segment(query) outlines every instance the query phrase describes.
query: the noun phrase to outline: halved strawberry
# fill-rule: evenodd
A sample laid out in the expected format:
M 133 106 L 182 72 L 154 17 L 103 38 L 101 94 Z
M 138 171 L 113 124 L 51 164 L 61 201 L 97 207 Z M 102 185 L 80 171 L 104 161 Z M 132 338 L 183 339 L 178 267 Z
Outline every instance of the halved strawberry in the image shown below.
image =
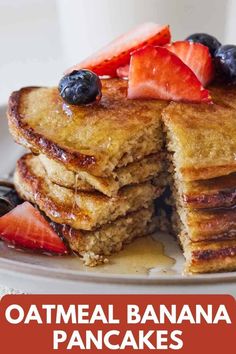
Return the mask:
M 148 46 L 134 53 L 131 58 L 129 74 L 128 98 L 132 99 L 137 98 L 159 99 L 191 102 L 211 102 L 208 90 L 204 89 L 192 70 L 186 65 L 174 54 L 164 47 L 154 47 Z
M 214 68 L 212 58 L 210 53 L 208 47 L 201 44 L 187 41 L 178 41 L 166 46 L 170 51 L 178 56 L 195 74 L 204 87 L 213 79 L 214 73 Z
M 48 251 L 57 254 L 68 254 L 67 249 L 64 243 L 54 231 L 38 210 L 33 207 L 29 202 L 24 202 L 23 204 L 19 205 L 9 212 L 0 218 L 0 238 L 7 242 L 20 247 L 28 248 L 32 250 L 37 250 Z
M 117 76 L 120 78 L 124 79 L 128 78 L 129 74 L 129 69 L 130 65 L 128 63 L 127 65 L 123 67 L 119 67 L 117 70 Z
M 146 45 L 164 45 L 170 42 L 171 37 L 169 27 L 168 25 L 163 26 L 153 23 L 145 23 L 130 31 L 122 35 L 100 50 L 80 63 L 72 67 L 66 71 L 67 74 L 75 70 L 84 69 L 88 69 L 101 76 L 107 75 L 113 77 L 117 76 L 116 70 L 120 67 L 127 65 L 130 61 L 130 53 Z

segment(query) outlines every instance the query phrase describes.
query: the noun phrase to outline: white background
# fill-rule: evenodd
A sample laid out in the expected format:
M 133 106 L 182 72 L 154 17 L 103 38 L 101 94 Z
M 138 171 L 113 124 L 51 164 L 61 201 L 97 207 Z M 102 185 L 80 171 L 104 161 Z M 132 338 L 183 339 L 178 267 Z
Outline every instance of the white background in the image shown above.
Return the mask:
M 33 85 L 57 85 L 64 69 L 100 47 L 117 35 L 144 21 L 154 21 L 160 23 L 167 23 L 171 24 L 174 39 L 180 39 L 189 34 L 199 31 L 211 33 L 218 37 L 221 41 L 236 43 L 236 0 L 231 0 L 0 0 L 0 104 L 5 103 L 11 91 L 22 86 Z
M 57 14 L 56 1 L 52 0 L 0 0 L 0 97 L 0 104 L 5 103 L 11 91 L 23 86 L 34 85 L 49 85 L 56 84 L 64 68 L 63 59 L 63 52 L 60 40 L 60 28 Z

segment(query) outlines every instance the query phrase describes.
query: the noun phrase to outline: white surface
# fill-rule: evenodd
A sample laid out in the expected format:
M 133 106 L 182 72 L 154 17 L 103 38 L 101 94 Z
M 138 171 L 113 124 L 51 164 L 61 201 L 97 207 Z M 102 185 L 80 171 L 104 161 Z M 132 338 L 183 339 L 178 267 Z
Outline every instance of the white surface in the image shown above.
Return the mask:
M 119 35 L 127 31 L 141 23 L 151 21 L 162 24 L 170 24 L 173 40 L 179 39 L 184 39 L 186 36 L 196 32 L 206 32 L 215 36 L 221 41 L 225 41 L 235 38 L 235 32 L 236 28 L 235 21 L 235 1 L 231 0 L 142 0 L 57 0 L 61 27 L 63 46 L 65 53 L 66 64 L 70 66 L 78 62 L 109 42 Z
M 10 92 L 23 86 L 34 85 L 56 85 L 61 77 L 65 66 L 63 56 L 63 50 L 60 38 L 60 28 L 57 17 L 56 0 L 20 0 L 14 1 L 4 0 L 0 0 L 0 44 L 1 48 L 0 63 L 0 104 L 7 102 Z
M 177 261 L 171 268 L 158 270 L 153 269 L 146 275 L 112 273 L 108 273 L 101 268 L 87 268 L 83 266 L 81 261 L 76 257 L 52 257 L 19 251 L 7 247 L 4 243 L 0 242 L 0 285 L 5 289 L 6 287 L 29 293 L 74 293 L 78 292 L 83 293 L 228 293 L 236 296 L 236 273 L 225 273 L 187 276 L 182 274 L 184 261 L 182 253 L 173 238 L 167 235 L 157 234 L 158 239 L 165 245 L 165 252 L 169 257 L 173 258 Z M 7 129 L 7 121 L 5 117 L 6 106 L 0 109 L 0 153 L 1 151 L 0 177 L 7 174 L 15 167 L 15 162 L 22 150 L 12 141 Z

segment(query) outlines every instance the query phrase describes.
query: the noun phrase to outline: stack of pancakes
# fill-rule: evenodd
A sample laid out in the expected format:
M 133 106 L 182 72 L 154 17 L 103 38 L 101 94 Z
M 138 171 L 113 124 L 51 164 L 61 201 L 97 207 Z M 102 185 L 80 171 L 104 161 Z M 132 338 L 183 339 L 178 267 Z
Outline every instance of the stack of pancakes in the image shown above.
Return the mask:
M 154 213 L 154 200 L 163 193 L 167 181 L 163 158 L 163 140 L 161 114 L 167 103 L 155 101 L 149 102 L 129 101 L 126 97 L 126 82 L 118 80 L 103 80 L 103 99 L 97 104 L 79 107 L 67 105 L 59 95 L 57 88 L 26 88 L 12 94 L 9 104 L 9 122 L 10 130 L 16 141 L 32 151 L 24 156 L 17 163 L 15 178 L 15 186 L 21 197 L 37 205 L 53 223 L 53 225 L 60 234 L 67 238 L 72 249 L 82 256 L 87 265 L 95 265 L 105 260 L 108 255 L 121 249 L 123 245 L 135 238 L 149 234 L 157 228 L 159 222 Z
M 236 110 L 236 90 L 232 87 L 212 87 L 211 92 L 214 104 L 210 105 L 172 103 L 163 111 L 163 117 L 167 134 L 167 144 L 169 152 L 170 171 L 173 176 L 173 193 L 175 209 L 173 216 L 173 223 L 184 251 L 186 259 L 186 268 L 188 272 L 212 272 L 236 269 Z
M 95 265 L 103 261 L 109 255 L 120 250 L 124 244 L 135 238 L 152 232 L 163 224 L 162 213 L 158 218 L 154 214 L 154 200 L 162 195 L 168 184 L 172 191 L 172 225 L 183 249 L 186 259 L 186 271 L 191 272 L 210 272 L 236 269 L 236 90 L 232 87 L 211 87 L 211 93 L 214 104 L 189 104 L 151 100 L 127 100 L 127 82 L 118 80 L 103 80 L 103 97 L 99 103 L 80 107 L 68 105 L 62 100 L 56 88 L 26 88 L 12 94 L 9 106 L 9 122 L 10 130 L 16 141 L 32 151 L 18 161 L 15 176 L 16 189 L 23 198 L 37 205 L 56 225 L 56 230 L 69 240 L 71 247 L 84 258 L 86 264 Z

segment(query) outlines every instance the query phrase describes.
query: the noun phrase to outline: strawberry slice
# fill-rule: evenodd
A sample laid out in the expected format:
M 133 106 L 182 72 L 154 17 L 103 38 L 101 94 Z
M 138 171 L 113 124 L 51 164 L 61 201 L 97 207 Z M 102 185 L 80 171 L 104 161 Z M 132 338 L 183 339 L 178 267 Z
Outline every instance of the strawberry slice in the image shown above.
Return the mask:
M 131 58 L 129 74 L 128 98 L 133 99 L 138 98 L 159 99 L 190 102 L 211 102 L 208 90 L 204 89 L 192 70 L 186 65 L 174 54 L 164 47 L 154 47 L 148 46 L 134 53 Z
M 24 202 L 23 204 L 19 205 L 9 212 L 0 218 L 0 238 L 7 242 L 20 247 L 28 248 L 32 250 L 37 250 L 48 251 L 60 255 L 68 253 L 65 245 L 59 237 L 53 230 L 49 224 L 40 213 L 37 209 L 36 209 L 28 202 Z
M 196 43 L 187 41 L 178 41 L 166 46 L 170 51 L 178 56 L 195 74 L 204 87 L 205 86 L 210 83 L 213 78 L 214 74 L 214 68 L 212 58 L 208 48 L 200 43 Z
M 67 70 L 66 75 L 74 70 L 84 69 L 88 69 L 101 76 L 107 75 L 113 77 L 117 77 L 116 70 L 120 67 L 127 65 L 130 61 L 130 53 L 146 45 L 164 45 L 170 42 L 171 37 L 169 27 L 168 25 L 163 26 L 153 23 L 145 23 L 127 33 L 122 35 L 100 50 L 80 63 Z
M 123 79 L 127 79 L 129 75 L 129 69 L 130 65 L 128 63 L 127 65 L 123 67 L 119 67 L 117 70 L 117 75 L 118 77 Z

